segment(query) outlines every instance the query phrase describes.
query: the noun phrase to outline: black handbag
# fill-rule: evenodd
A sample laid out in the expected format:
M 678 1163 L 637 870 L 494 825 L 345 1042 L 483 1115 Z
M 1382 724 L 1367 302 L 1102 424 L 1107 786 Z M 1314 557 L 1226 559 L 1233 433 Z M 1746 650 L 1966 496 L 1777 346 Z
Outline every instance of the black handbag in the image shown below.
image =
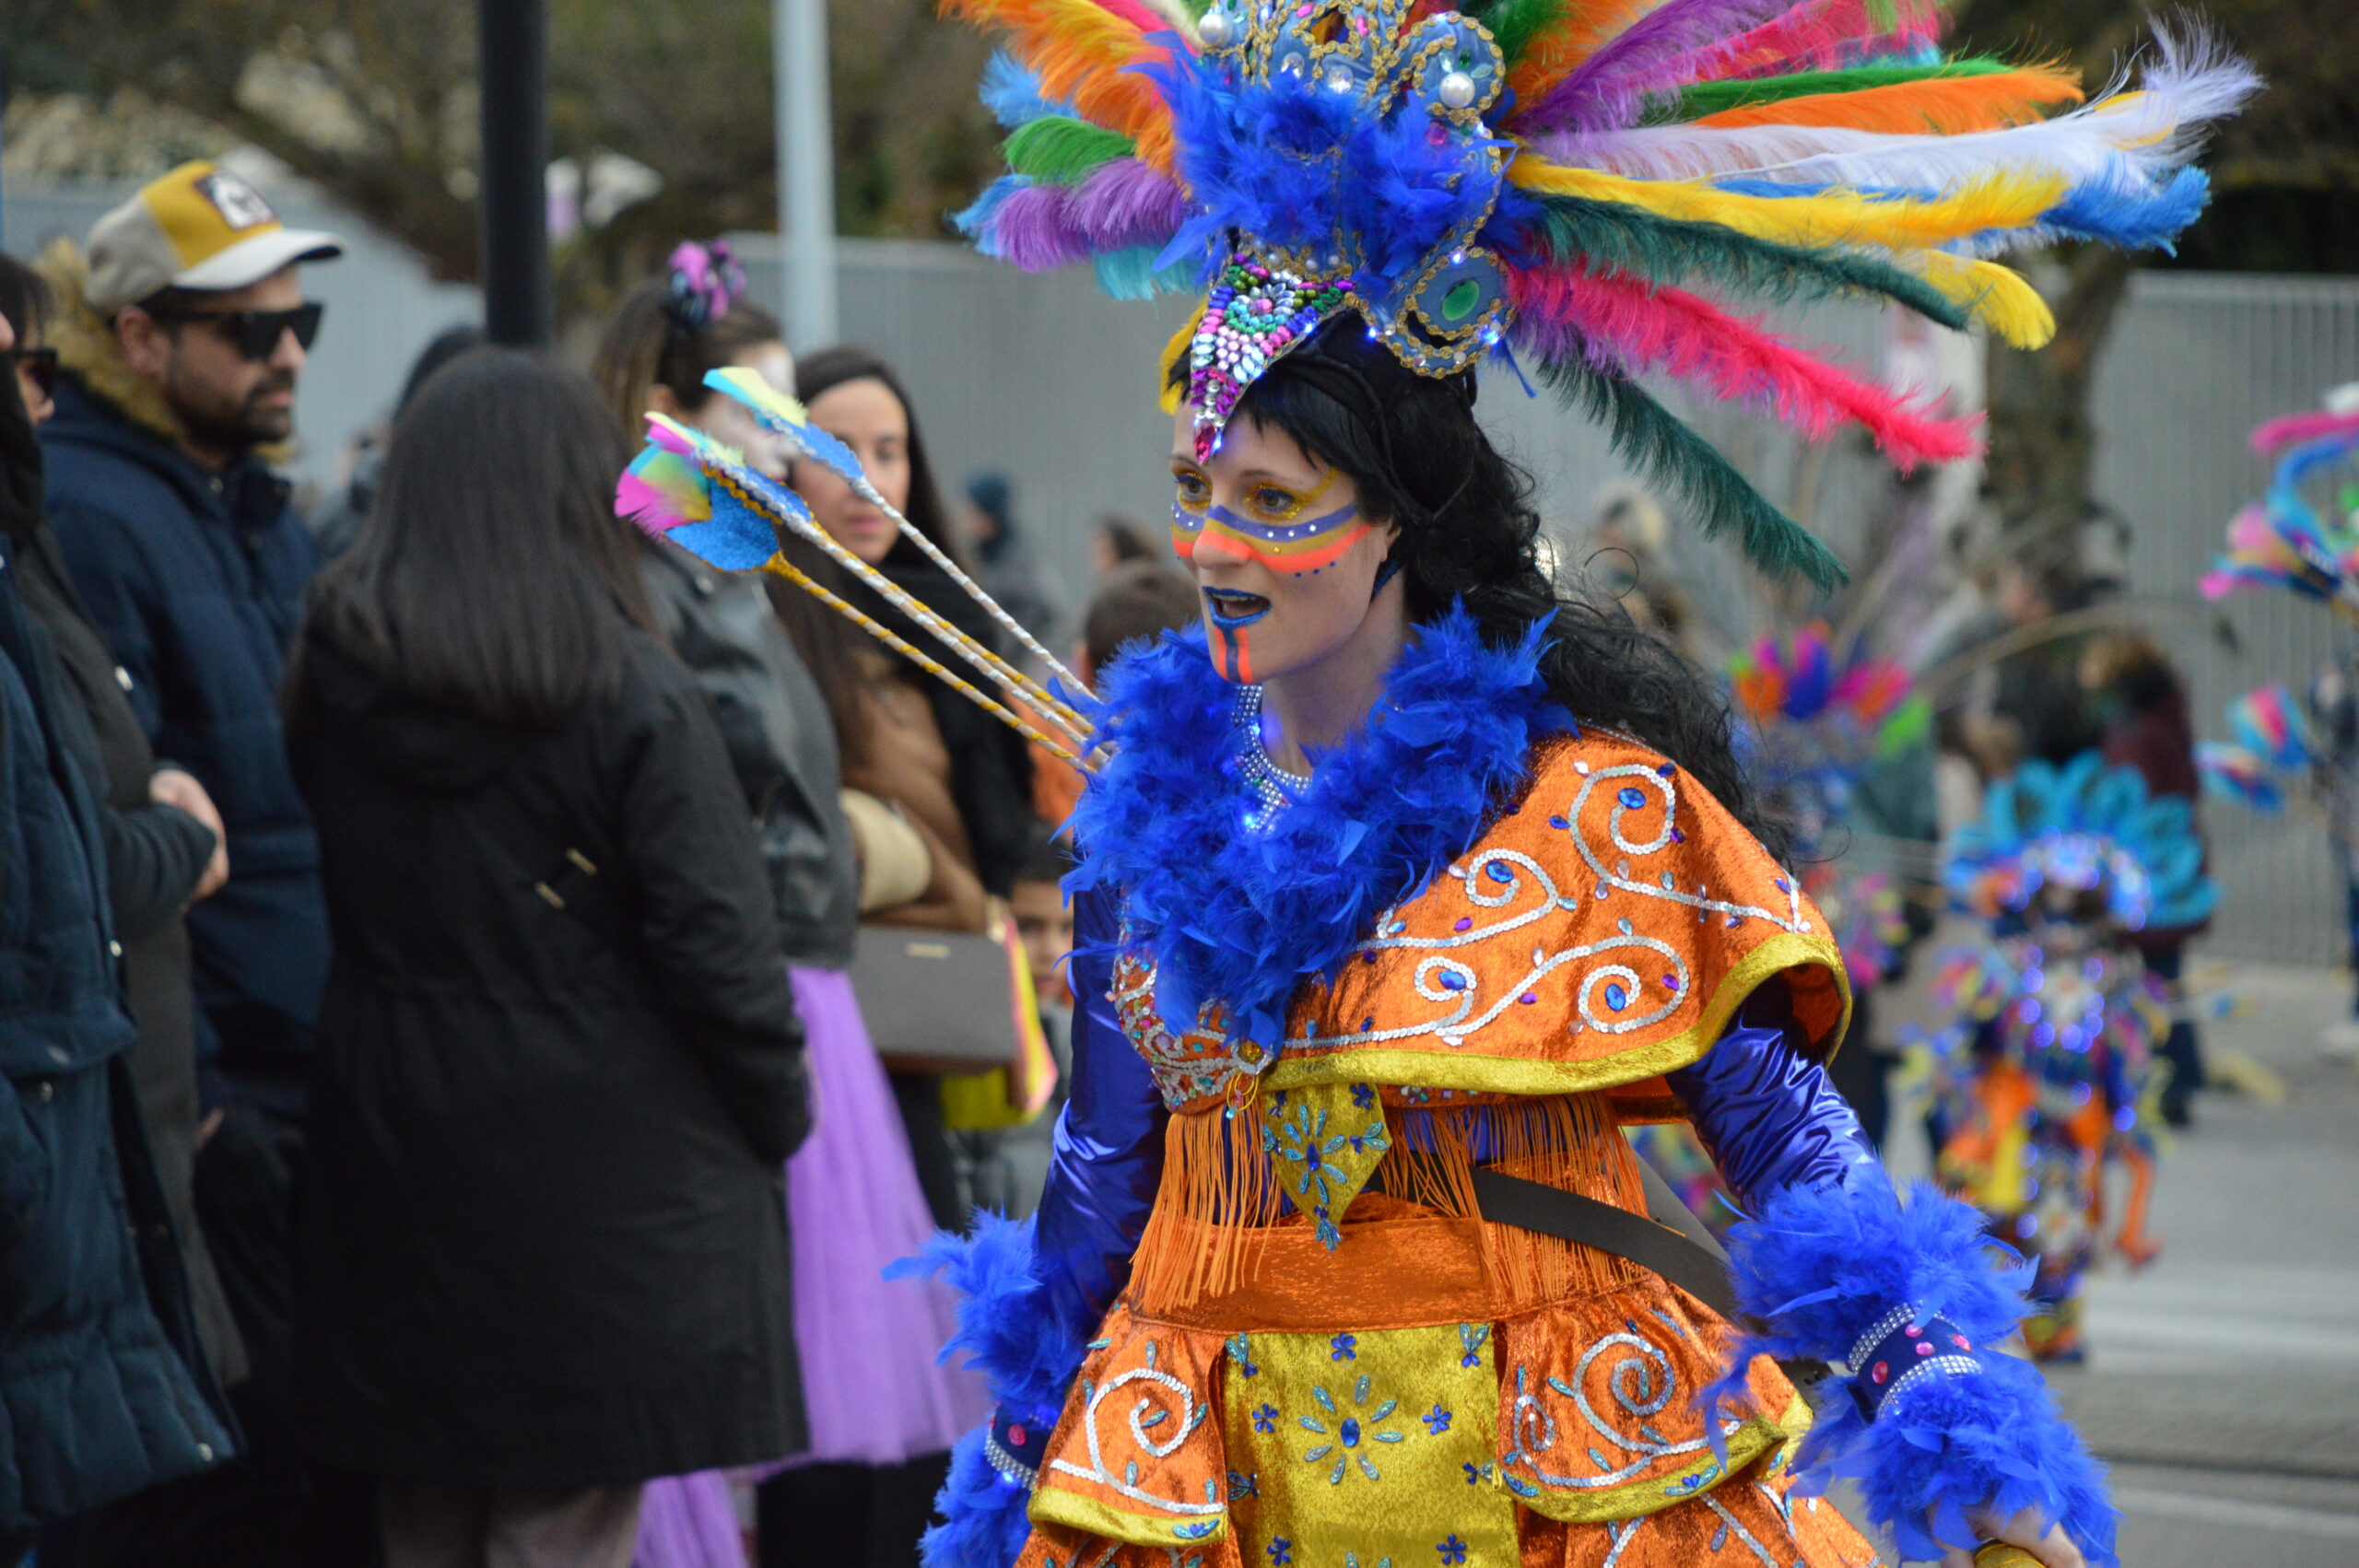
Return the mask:
M 983 935 L 862 924 L 849 974 L 873 1045 L 887 1070 L 910 1073 L 972 1074 L 1017 1066 L 1023 1059 L 1028 986 L 1019 986 L 1015 966 L 1025 962 L 1003 919 L 993 917 L 1000 934 Z

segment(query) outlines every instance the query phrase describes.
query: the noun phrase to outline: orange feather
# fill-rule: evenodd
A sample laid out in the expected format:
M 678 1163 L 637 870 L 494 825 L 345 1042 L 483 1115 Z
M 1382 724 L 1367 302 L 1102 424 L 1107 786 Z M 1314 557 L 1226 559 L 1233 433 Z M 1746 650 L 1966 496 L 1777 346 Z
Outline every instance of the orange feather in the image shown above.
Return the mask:
M 1529 104 L 1592 54 L 1597 49 L 1661 4 L 1663 0 L 1568 0 L 1566 17 L 1554 27 L 1529 41 L 1509 75 L 1508 84 L 1520 102 Z
M 1039 76 L 1044 98 L 1071 101 L 1086 121 L 1131 136 L 1138 157 L 1165 173 L 1173 171 L 1173 137 L 1169 111 L 1150 82 L 1124 67 L 1168 59 L 1168 51 L 1148 42 L 1139 28 L 1090 0 L 940 0 L 943 14 L 1008 33 L 1010 52 Z
M 1976 76 L 1931 78 L 1843 93 L 1813 94 L 1728 111 L 1697 119 L 1694 124 L 1728 128 L 1780 125 L 1847 128 L 1899 135 L 1960 135 L 2028 123 L 2044 118 L 2042 108 L 2079 102 L 2084 96 L 2074 72 L 2045 64 Z

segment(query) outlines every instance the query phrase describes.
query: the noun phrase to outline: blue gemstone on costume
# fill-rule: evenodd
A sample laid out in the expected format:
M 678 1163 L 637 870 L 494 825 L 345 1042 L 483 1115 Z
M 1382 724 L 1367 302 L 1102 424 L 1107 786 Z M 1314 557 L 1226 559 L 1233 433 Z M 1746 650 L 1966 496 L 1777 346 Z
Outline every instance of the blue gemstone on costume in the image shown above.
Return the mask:
M 1617 1012 L 1622 1010 L 1626 1006 L 1629 1000 L 1627 990 L 1618 982 L 1609 982 L 1604 990 L 1605 999 L 1610 1008 Z
M 1436 1545 L 1441 1562 L 1449 1568 L 1456 1568 L 1466 1562 L 1468 1547 L 1454 1532 Z
M 1455 991 L 1463 989 L 1467 983 L 1463 977 L 1454 972 L 1445 971 L 1440 975 L 1440 983 L 1445 989 Z
M 1567 820 L 1561 815 L 1552 815 L 1549 819 L 1549 825 L 1553 828 L 1560 831 L 1568 829 L 1569 824 Z
M 1339 1435 L 1342 1442 L 1346 1447 L 1356 1447 L 1360 1440 L 1361 1431 L 1359 1421 L 1355 1417 L 1344 1419 L 1341 1424 Z
M 1486 866 L 1485 873 L 1493 882 L 1504 884 L 1511 881 L 1513 873 L 1506 864 L 1495 860 Z
M 1634 787 L 1625 787 L 1619 790 L 1617 798 L 1623 807 L 1634 809 L 1643 806 L 1646 801 L 1645 793 Z
M 1356 1360 L 1356 1337 L 1347 1332 L 1333 1336 L 1331 1340 L 1331 1361 Z

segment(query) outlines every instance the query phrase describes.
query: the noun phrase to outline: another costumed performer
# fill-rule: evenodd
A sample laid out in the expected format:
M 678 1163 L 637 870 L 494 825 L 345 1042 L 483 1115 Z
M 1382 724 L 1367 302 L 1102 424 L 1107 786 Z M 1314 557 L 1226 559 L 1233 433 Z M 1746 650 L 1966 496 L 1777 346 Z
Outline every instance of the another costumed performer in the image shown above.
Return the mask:
M 2251 432 L 2250 445 L 2274 461 L 2270 488 L 2231 520 L 2224 550 L 2199 585 L 2209 600 L 2248 588 L 2280 587 L 2328 606 L 2346 628 L 2359 625 L 2359 381 L 2330 390 L 2321 409 L 2269 420 Z M 2256 692 L 2247 701 L 2252 727 L 2232 710 L 2236 744 L 2206 749 L 2205 782 L 2219 792 L 2267 810 L 2283 802 L 2276 773 L 2308 769 L 2345 872 L 2351 951 L 2359 965 L 2359 644 L 2345 635 L 2340 652 L 2318 672 L 2308 696 L 2317 738 L 2314 749 L 2300 733 L 2299 715 Z M 2338 1055 L 2359 1055 L 2359 995 L 2354 995 L 2352 1016 L 2326 1031 L 2322 1043 Z
M 2038 297 L 1989 254 L 2061 235 L 2159 241 L 2201 203 L 2184 133 L 2251 90 L 2242 68 L 2167 41 L 2142 93 L 2044 119 L 2079 91 L 2055 71 L 1932 56 L 1926 7 L 1812 0 L 1669 0 L 1661 6 L 1322 0 L 1171 18 L 1136 0 L 960 0 L 1016 57 L 991 81 L 1015 170 L 968 217 L 984 249 L 1028 267 L 1089 261 L 1115 291 L 1209 287 L 1172 349 L 1174 538 L 1204 595 L 1204 629 L 1117 661 L 1074 752 L 1096 766 L 1077 813 L 1075 1072 L 1040 1213 L 940 1244 L 932 1260 L 970 1293 L 959 1341 L 997 1385 L 994 1421 L 961 1445 L 927 1557 L 935 1568 L 1502 1568 L 1732 1561 L 1864 1565 L 1872 1550 L 1810 1492 L 1840 1470 L 1909 1554 L 1963 1561 L 1981 1536 L 2018 1542 L 2052 1568 L 2111 1561 L 2113 1520 L 2095 1467 L 2026 1363 L 1993 1351 L 2026 1309 L 1971 1208 L 1924 1190 L 1901 1202 L 1824 1071 L 1848 1012 L 1849 983 L 1825 919 L 1780 865 L 1730 752 L 1725 708 L 1698 676 L 1612 611 L 1561 599 L 1537 564 L 1529 486 L 1474 421 L 1475 365 L 1508 355 L 1611 423 L 1623 451 L 1768 569 L 1838 579 L 1837 562 L 1637 384 L 1658 369 L 1824 431 L 1856 423 L 1902 462 L 1970 451 L 1971 430 L 1838 371 L 1692 290 L 1872 296 L 2036 343 L 2049 328 Z M 1624 1120 L 1686 1117 L 1754 1218 L 1733 1233 L 1735 1287 L 1649 1225 Z M 1771 1356 L 1839 1364 L 1814 1425 Z M 756 483 L 680 443 L 733 498 L 688 526 L 730 533 Z
M 1989 923 L 1979 946 L 1946 956 L 1936 991 L 1956 1018 L 1932 1039 L 1938 1166 L 1943 1184 L 1984 1211 L 1996 1234 L 2036 1258 L 2026 1341 L 2040 1361 L 2079 1361 L 2082 1281 L 2103 1249 L 2107 1165 L 2122 1164 L 2130 1180 L 2112 1247 L 2134 1266 L 2148 1262 L 2158 1249 L 2143 1230 L 2154 1171 L 2155 1050 L 2169 1030 L 2174 999 L 2141 960 L 2137 932 L 2203 920 L 2216 903 L 2187 800 L 2150 797 L 2140 774 L 2087 753 L 2061 770 L 2035 759 L 1989 789 L 1982 819 L 1957 835 L 1943 870 L 1955 907 Z

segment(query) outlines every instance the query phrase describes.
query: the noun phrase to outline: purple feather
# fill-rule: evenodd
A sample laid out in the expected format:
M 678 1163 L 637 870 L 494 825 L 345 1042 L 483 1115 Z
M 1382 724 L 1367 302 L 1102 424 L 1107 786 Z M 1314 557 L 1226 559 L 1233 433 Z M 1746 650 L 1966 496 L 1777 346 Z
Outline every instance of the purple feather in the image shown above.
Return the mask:
M 1034 185 L 1012 192 L 991 216 L 985 238 L 988 252 L 1027 272 L 1047 271 L 1086 260 L 1093 252 L 1088 238 L 1065 222 L 1065 190 L 1054 185 Z
M 993 207 L 984 222 L 984 249 L 1025 271 L 1046 271 L 1085 261 L 1099 253 L 1165 244 L 1187 219 L 1190 205 L 1174 181 L 1133 157 L 1104 163 L 1076 186 L 1032 185 L 1014 190 Z
M 1121 158 L 1103 164 L 1068 192 L 1062 219 L 1071 229 L 1086 236 L 1093 251 L 1109 252 L 1144 246 L 1162 247 L 1186 223 L 1191 206 L 1175 181 L 1136 158 Z
M 1522 136 L 1551 130 L 1605 131 L 1636 124 L 1647 98 L 1691 83 L 1716 46 L 1769 18 L 1796 8 L 1796 0 L 1669 0 L 1608 41 L 1516 117 L 1515 129 Z

